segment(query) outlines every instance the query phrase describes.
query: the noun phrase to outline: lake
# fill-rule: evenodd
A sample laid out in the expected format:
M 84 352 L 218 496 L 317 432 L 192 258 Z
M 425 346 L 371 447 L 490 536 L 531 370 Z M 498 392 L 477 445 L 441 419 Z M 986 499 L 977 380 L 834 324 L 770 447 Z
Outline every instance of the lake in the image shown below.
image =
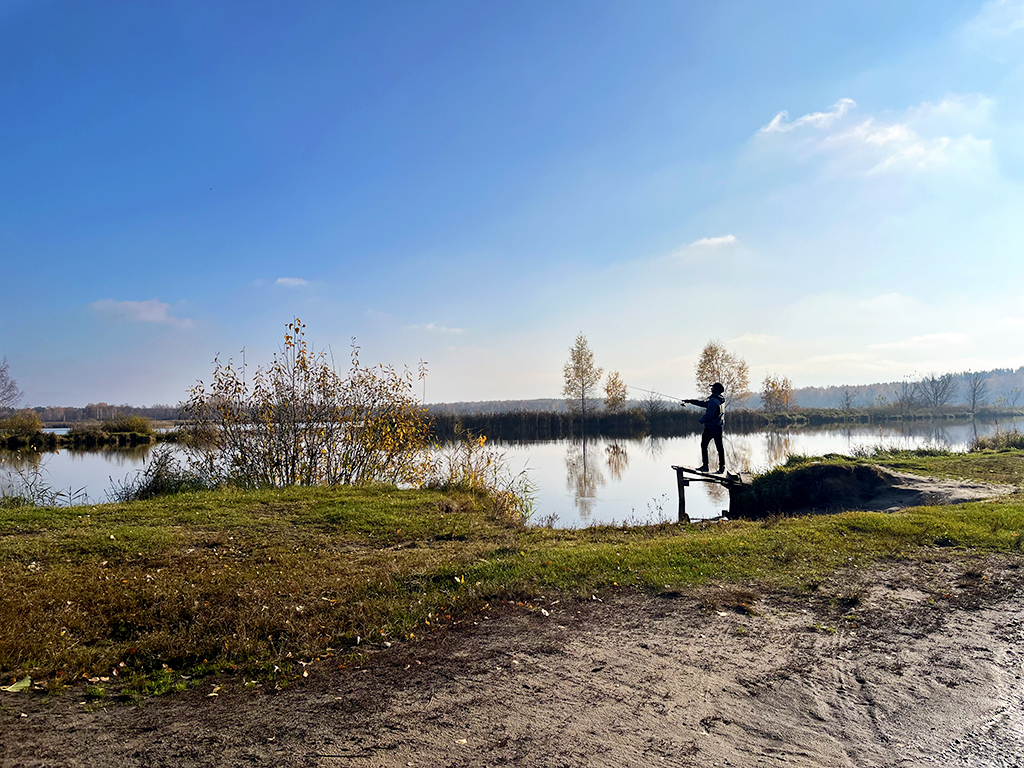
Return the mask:
M 629 439 L 588 438 L 585 446 L 580 439 L 523 443 L 493 442 L 501 448 L 512 472 L 526 469 L 535 487 L 534 522 L 564 528 L 609 523 L 642 524 L 676 519 L 678 499 L 673 465 L 697 466 L 700 462 L 699 434 L 678 437 Z M 779 465 L 791 454 L 849 453 L 876 446 L 911 448 L 932 445 L 963 451 L 976 435 L 987 436 L 996 432 L 996 424 L 969 423 L 918 422 L 897 427 L 857 426 L 726 435 L 727 466 L 729 471 L 763 471 Z M 42 479 L 54 489 L 79 493 L 77 503 L 106 502 L 108 489 L 143 467 L 151 446 L 86 451 L 64 450 L 54 454 L 0 454 L 0 483 L 10 482 L 10 473 L 39 467 Z M 718 486 L 697 482 L 687 489 L 687 511 L 692 520 L 718 517 L 728 506 L 728 494 Z M 1007 422 L 999 425 L 1002 429 L 1024 428 L 1024 422 Z

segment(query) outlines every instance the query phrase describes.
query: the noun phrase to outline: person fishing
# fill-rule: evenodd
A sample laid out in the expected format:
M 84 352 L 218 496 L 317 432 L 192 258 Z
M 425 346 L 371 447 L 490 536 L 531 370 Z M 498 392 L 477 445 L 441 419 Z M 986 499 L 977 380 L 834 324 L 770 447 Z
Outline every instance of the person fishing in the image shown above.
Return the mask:
M 698 471 L 705 472 L 709 471 L 708 446 L 710 442 L 714 441 L 718 456 L 718 466 L 717 473 L 725 473 L 725 460 L 723 442 L 724 410 L 724 386 L 716 381 L 711 387 L 711 394 L 707 400 L 685 399 L 681 403 L 706 408 L 705 414 L 700 418 L 700 422 L 703 426 L 701 441 L 701 451 L 702 463 Z

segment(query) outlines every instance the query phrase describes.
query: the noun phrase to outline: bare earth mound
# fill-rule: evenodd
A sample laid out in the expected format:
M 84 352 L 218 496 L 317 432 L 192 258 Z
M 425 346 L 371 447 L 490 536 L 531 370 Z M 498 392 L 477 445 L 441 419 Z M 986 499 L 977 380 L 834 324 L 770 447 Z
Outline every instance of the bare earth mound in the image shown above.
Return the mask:
M 1024 559 L 1005 556 L 977 557 L 940 549 L 932 562 L 897 563 L 841 573 L 808 596 L 758 595 L 728 586 L 649 597 L 624 592 L 608 599 L 503 607 L 483 619 L 426 641 L 371 653 L 360 669 L 309 666 L 310 676 L 279 693 L 242 691 L 230 683 L 212 698 L 213 680 L 186 694 L 151 700 L 141 709 L 112 703 L 90 713 L 75 693 L 48 699 L 35 695 L 0 694 L 0 763 L 4 766 L 185 766 L 228 765 L 333 766 L 527 765 L 548 766 L 1017 766 L 1024 751 L 1024 687 L 1021 682 L 1024 634 Z

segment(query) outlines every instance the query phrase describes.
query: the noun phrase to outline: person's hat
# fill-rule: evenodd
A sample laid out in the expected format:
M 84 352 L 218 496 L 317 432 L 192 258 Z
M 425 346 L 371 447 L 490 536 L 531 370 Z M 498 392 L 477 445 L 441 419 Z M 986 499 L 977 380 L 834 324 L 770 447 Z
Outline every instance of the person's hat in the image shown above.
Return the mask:
M 712 385 L 711 390 L 713 394 L 722 393 L 725 391 L 724 386 L 720 383 L 717 382 Z

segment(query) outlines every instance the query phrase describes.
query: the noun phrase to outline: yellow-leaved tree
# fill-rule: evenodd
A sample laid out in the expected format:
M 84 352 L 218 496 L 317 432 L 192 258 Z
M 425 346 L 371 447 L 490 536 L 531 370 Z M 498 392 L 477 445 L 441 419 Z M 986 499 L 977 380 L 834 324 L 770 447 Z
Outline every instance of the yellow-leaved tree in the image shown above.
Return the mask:
M 563 394 L 570 409 L 579 412 L 585 417 L 588 407 L 592 402 L 603 373 L 602 369 L 594 365 L 594 357 L 588 345 L 586 337 L 580 332 L 570 350 L 570 358 L 563 368 L 564 378 Z
M 607 375 L 605 383 L 605 394 L 604 403 L 606 408 L 611 411 L 615 412 L 621 409 L 625 404 L 628 394 L 627 387 L 617 371 L 613 371 Z
M 790 409 L 794 405 L 793 384 L 787 377 L 769 374 L 765 377 L 762 387 L 761 396 L 763 409 L 771 414 L 777 414 Z
M 740 404 L 750 396 L 748 365 L 743 358 L 726 350 L 720 342 L 712 340 L 706 344 L 696 365 L 695 374 L 697 389 L 702 396 L 709 392 L 713 384 L 717 382 L 724 385 L 726 400 L 732 404 Z

